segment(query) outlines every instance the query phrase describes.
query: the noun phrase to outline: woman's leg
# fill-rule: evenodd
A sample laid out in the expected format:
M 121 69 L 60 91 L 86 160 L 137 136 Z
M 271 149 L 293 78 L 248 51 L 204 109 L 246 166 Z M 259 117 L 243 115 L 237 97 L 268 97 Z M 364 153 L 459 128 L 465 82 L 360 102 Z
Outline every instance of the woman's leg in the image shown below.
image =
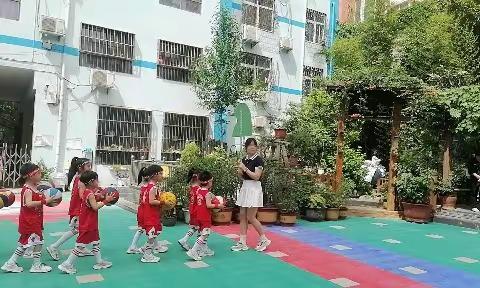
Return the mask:
M 248 223 L 247 208 L 243 207 L 240 207 L 240 242 L 243 242 L 241 243 L 246 244 L 247 233 L 248 229 Z
M 261 223 L 257 220 L 256 216 L 257 214 L 258 208 L 254 207 L 250 208 L 247 208 L 247 218 L 249 223 L 251 223 L 259 235 L 264 235 L 264 231 Z

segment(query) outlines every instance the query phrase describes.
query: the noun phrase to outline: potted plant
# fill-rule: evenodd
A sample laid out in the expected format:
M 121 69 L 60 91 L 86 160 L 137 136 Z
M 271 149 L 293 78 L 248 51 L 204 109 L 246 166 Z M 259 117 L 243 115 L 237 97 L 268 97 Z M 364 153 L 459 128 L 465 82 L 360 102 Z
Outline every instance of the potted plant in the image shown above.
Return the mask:
M 431 172 L 425 172 L 415 175 L 409 172 L 400 173 L 397 183 L 397 187 L 398 195 L 401 201 L 403 208 L 404 219 L 410 222 L 423 223 L 427 223 L 431 221 L 433 214 L 432 208 L 429 204 L 429 190 L 431 182 Z
M 305 219 L 309 221 L 321 221 L 325 220 L 326 214 L 326 201 L 325 196 L 321 195 L 325 193 L 314 193 L 309 196 L 306 212 Z
M 279 212 L 276 203 L 279 203 L 279 197 L 287 188 L 289 184 L 288 182 L 289 176 L 288 169 L 280 161 L 267 158 L 264 169 L 264 174 L 261 179 L 262 183 L 263 193 L 264 207 L 258 209 L 257 218 L 262 224 L 273 224 L 277 222 Z
M 294 197 L 288 197 L 282 201 L 283 202 L 279 204 L 279 220 L 280 224 L 286 226 L 290 226 L 295 225 L 297 221 L 298 209 L 298 204 L 295 200 Z
M 333 191 L 329 191 L 329 192 L 325 194 L 326 204 L 327 209 L 326 212 L 326 220 L 329 221 L 334 221 L 338 220 L 340 216 L 341 196 L 337 193 Z
M 169 227 L 175 226 L 177 221 L 177 217 L 175 212 L 175 208 L 165 211 L 162 211 L 162 225 Z
M 436 190 L 439 196 L 442 206 L 443 209 L 455 209 L 457 200 L 457 196 L 453 186 L 452 183 L 451 178 L 440 182 L 436 185 Z
M 274 131 L 274 135 L 276 139 L 278 139 L 282 140 L 286 139 L 287 135 L 287 132 L 285 128 L 275 128 Z

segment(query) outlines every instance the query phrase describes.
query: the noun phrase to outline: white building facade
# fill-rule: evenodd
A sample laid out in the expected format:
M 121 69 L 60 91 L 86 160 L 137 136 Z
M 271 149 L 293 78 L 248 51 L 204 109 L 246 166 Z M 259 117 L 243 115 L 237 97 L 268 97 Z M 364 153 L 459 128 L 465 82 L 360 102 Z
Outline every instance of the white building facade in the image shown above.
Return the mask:
M 0 101 L 11 101 L 17 103 L 19 119 L 15 144 L 30 145 L 33 162 L 43 160 L 48 167 L 54 167 L 59 171 L 65 170 L 73 156 L 87 156 L 93 158 L 98 167 L 129 164 L 131 159 L 158 159 L 175 160 L 186 141 L 208 142 L 215 135 L 210 112 L 202 109 L 189 83 L 191 64 L 211 42 L 211 20 L 221 4 L 230 9 L 239 20 L 245 42 L 246 64 L 258 79 L 267 79 L 271 92 L 265 109 L 256 109 L 257 105 L 251 102 L 252 117 L 267 116 L 271 113 L 281 115 L 290 102 L 300 102 L 304 90 L 310 89 L 313 77 L 327 76 L 327 61 L 320 51 L 327 45 L 335 19 L 336 0 L 169 0 L 141 1 L 89 0 L 0 0 Z M 236 143 L 227 133 L 227 143 Z

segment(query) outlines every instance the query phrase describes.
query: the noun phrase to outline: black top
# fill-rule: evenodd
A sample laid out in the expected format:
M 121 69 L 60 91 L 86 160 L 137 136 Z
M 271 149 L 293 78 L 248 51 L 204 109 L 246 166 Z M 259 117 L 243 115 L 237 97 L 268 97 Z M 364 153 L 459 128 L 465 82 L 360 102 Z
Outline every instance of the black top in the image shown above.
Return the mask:
M 469 162 L 468 169 L 468 173 L 469 173 L 472 180 L 479 181 L 473 176 L 473 172 L 474 173 L 480 174 L 480 162 L 475 158 L 477 157 L 472 157 Z
M 247 156 L 242 159 L 242 162 L 250 171 L 255 172 L 255 168 L 259 167 L 257 168 L 263 169 L 264 163 L 264 161 L 257 153 L 250 158 Z M 251 177 L 244 172 L 243 175 L 243 179 L 248 180 L 253 180 Z

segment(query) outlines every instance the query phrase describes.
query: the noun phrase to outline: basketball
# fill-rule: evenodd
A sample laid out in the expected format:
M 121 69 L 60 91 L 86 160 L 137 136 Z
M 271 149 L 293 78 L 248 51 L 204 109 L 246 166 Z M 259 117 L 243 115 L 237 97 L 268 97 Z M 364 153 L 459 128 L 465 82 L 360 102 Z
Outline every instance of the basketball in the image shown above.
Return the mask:
M 214 196 L 216 197 L 212 199 L 212 204 L 217 204 L 219 205 L 224 204 L 224 200 L 222 196 Z M 216 208 L 212 210 L 215 212 L 218 212 L 222 209 Z
M 5 202 L 4 205 L 6 207 L 8 207 L 14 204 L 15 200 L 15 194 L 13 192 L 9 191 L 3 191 L 5 192 L 0 192 L 0 195 L 4 195 L 7 196 L 8 200 L 6 204 Z
M 7 196 L 3 194 L 0 194 L 0 209 L 4 207 L 8 207 L 7 205 L 9 200 Z
M 103 195 L 103 199 L 105 199 L 106 196 L 112 194 L 112 195 L 114 198 L 111 202 L 107 204 L 108 206 L 113 205 L 117 202 L 119 198 L 119 194 L 118 190 L 112 187 L 108 187 L 104 189 L 103 189 L 101 193 Z
M 176 197 L 173 193 L 169 192 L 164 192 L 160 194 L 160 196 L 159 200 L 164 203 L 162 208 L 165 210 L 169 210 L 173 209 L 176 205 Z
M 58 206 L 61 202 L 62 200 L 62 192 L 59 190 L 46 185 L 39 185 L 37 188 L 37 190 L 45 195 L 45 197 L 49 198 L 53 198 L 54 200 L 53 202 L 47 205 L 47 206 L 52 207 Z

